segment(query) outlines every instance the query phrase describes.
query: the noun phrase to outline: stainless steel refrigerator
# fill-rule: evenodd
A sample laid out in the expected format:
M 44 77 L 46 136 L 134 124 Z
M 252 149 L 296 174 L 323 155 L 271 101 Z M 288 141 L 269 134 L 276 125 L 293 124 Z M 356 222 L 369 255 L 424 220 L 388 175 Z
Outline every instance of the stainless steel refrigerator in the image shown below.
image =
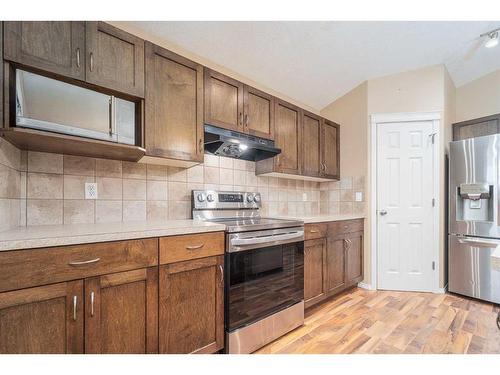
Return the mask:
M 494 135 L 468 139 L 450 143 L 449 184 L 449 242 L 448 257 L 449 291 L 460 294 L 500 304 L 500 229 L 499 225 L 500 205 L 500 180 L 499 165 L 500 135 Z

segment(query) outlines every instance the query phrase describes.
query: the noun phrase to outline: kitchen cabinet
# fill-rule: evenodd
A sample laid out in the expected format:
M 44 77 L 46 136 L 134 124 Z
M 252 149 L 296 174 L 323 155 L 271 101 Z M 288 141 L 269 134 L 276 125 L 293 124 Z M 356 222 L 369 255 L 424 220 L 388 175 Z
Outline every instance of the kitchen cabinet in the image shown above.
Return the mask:
M 91 22 L 86 22 L 86 81 L 93 84 L 139 97 L 144 97 L 144 41 L 140 38 L 100 21 L 93 21 Z
M 204 72 L 204 122 L 208 124 L 226 129 L 243 132 L 244 129 L 243 124 L 243 107 L 244 85 L 240 82 L 210 69 L 206 68 Z
M 4 56 L 5 60 L 12 61 L 21 65 L 61 76 L 84 81 L 108 89 L 137 97 L 144 97 L 144 41 L 139 38 L 103 22 L 49 21 L 9 21 L 4 24 Z
M 469 120 L 458 123 L 453 124 L 453 141 L 476 137 L 496 134 L 500 133 L 500 114 L 496 114 L 490 116 Z
M 85 64 L 86 60 L 85 37 L 85 22 L 73 21 L 5 21 L 4 26 L 4 55 L 5 59 L 30 67 L 39 69 L 48 72 L 81 80 L 85 80 Z
M 83 313 L 83 284 L 82 280 L 66 282 L 0 293 L 0 354 L 15 354 L 48 353 L 53 354 L 70 353 L 74 354 L 83 353 L 83 346 L 84 342 L 83 331 L 84 318 Z
M 325 239 L 318 239 L 314 240 L 309 240 L 304 242 L 304 300 L 306 308 L 323 298 L 325 291 L 325 279 L 324 275 L 325 253 L 326 242 Z
M 340 126 L 334 122 L 324 119 L 323 120 L 321 126 L 321 133 L 320 137 L 321 145 L 320 147 L 321 151 L 321 165 L 322 169 L 321 176 L 326 178 L 335 179 L 340 179 L 340 139 L 339 134 Z
M 307 176 L 318 177 L 323 172 L 322 168 L 322 150 L 321 146 L 323 142 L 321 140 L 320 133 L 322 129 L 322 120 L 320 117 L 308 112 L 303 112 L 303 142 L 302 165 L 302 174 Z
M 145 107 L 144 142 L 146 153 L 145 162 L 150 158 L 161 158 L 172 159 L 179 165 L 189 166 L 203 162 L 204 151 L 203 138 L 203 70 L 202 66 L 147 41 L 146 46 L 146 86 Z
M 4 109 L 4 102 L 3 98 L 4 92 L 4 88 L 3 84 L 4 80 L 4 74 L 3 53 L 3 23 L 4 22 L 0 21 L 0 70 L 1 68 L 0 75 L 0 129 L 4 126 L 5 122 L 6 122 L 3 115 Z
M 274 139 L 274 106 L 275 98 L 271 95 L 240 82 L 210 69 L 206 68 L 204 74 L 204 96 L 205 100 L 204 113 L 204 122 L 208 124 L 230 130 L 238 131 L 244 133 L 268 139 Z
M 305 308 L 310 307 L 351 287 L 355 286 L 363 280 L 363 224 L 363 219 L 310 224 L 305 225 L 305 239 L 304 282 Z
M 213 353 L 223 348 L 224 344 L 224 259 L 222 255 L 169 264 L 160 266 L 159 277 L 159 353 Z
M 245 84 L 244 89 L 244 132 L 256 136 L 267 139 L 274 140 L 274 102 L 275 100 L 273 96 L 256 89 Z
M 85 353 L 98 354 L 129 353 L 129 354 L 152 353 L 158 353 L 158 267 L 140 269 L 85 279 Z

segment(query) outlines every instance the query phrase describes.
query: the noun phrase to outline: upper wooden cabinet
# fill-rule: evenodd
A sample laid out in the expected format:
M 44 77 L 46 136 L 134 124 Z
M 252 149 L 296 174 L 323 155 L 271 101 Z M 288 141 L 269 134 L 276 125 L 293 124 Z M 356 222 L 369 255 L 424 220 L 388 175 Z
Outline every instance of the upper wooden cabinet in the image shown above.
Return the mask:
M 84 318 L 83 313 L 83 282 L 80 280 L 0 293 L 0 354 L 44 354 L 83 353 L 84 338 L 83 333 Z
M 244 95 L 242 83 L 224 75 L 209 69 L 205 67 L 204 77 L 205 85 L 204 90 L 205 94 L 204 115 L 204 119 L 205 123 L 227 129 L 243 132 L 243 99 Z
M 252 87 L 245 85 L 244 88 L 244 129 L 246 133 L 268 139 L 274 139 L 274 97 Z
M 144 41 L 139 38 L 103 22 L 38 21 L 13 21 L 4 23 L 5 41 L 4 58 L 19 64 L 63 76 L 88 82 L 109 89 L 138 97 L 144 97 Z
M 321 143 L 321 165 L 322 167 L 321 176 L 333 179 L 340 179 L 340 138 L 339 134 L 340 126 L 334 122 L 324 119 L 323 119 L 321 127 L 321 133 L 320 137 Z
M 307 175 L 305 176 L 319 177 L 322 172 L 321 165 L 320 165 L 322 158 L 320 144 L 321 146 L 320 136 L 322 123 L 322 119 L 318 116 L 308 112 L 304 112 L 303 117 L 303 143 L 302 166 L 302 174 Z
M 10 21 L 4 23 L 5 40 L 4 53 L 5 59 L 53 73 L 81 80 L 85 80 L 85 61 L 86 57 L 85 40 L 85 22 L 55 21 Z
M 458 123 L 453 124 L 453 140 L 455 141 L 470 138 L 495 134 L 500 133 L 500 114 L 498 114 L 489 116 L 465 121 Z
M 140 97 L 144 97 L 144 41 L 137 37 L 103 22 L 86 22 L 86 48 L 87 52 L 86 61 L 86 78 L 87 82 Z
M 280 100 L 276 100 L 275 109 L 275 142 L 277 147 L 281 149 L 281 153 L 276 158 L 277 170 L 282 173 L 296 174 L 300 174 L 301 164 L 302 138 L 301 113 L 302 109 Z
M 116 353 L 125 354 L 158 353 L 158 267 L 151 267 L 90 278 L 85 280 L 85 353 L 98 354 L 112 354 Z
M 146 42 L 146 82 L 144 143 L 147 157 L 159 157 L 198 163 L 203 161 L 203 70 L 202 66 L 151 43 Z
M 271 95 L 256 89 L 224 75 L 207 68 L 205 70 L 205 108 L 204 119 L 205 123 L 215 126 L 227 129 L 246 133 L 267 139 L 274 139 L 274 102 L 275 98 Z

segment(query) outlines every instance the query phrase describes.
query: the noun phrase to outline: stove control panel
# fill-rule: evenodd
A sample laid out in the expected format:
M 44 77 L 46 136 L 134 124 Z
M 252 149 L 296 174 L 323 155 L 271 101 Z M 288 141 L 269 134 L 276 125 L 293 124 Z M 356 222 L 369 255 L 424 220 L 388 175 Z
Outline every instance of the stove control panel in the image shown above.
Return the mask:
M 192 190 L 192 210 L 221 209 L 259 209 L 261 206 L 261 195 L 257 192 L 234 192 L 207 190 Z

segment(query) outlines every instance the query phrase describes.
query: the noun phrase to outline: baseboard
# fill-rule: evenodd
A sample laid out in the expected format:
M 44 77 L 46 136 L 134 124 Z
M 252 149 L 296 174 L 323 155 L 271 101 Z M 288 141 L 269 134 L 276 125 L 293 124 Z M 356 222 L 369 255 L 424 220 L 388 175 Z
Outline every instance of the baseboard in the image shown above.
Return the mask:
M 356 285 L 360 288 L 368 290 L 376 290 L 371 286 L 373 285 L 362 282 L 360 282 Z
M 438 294 L 443 294 L 447 292 L 448 284 L 447 284 L 442 288 L 438 288 L 435 293 Z

